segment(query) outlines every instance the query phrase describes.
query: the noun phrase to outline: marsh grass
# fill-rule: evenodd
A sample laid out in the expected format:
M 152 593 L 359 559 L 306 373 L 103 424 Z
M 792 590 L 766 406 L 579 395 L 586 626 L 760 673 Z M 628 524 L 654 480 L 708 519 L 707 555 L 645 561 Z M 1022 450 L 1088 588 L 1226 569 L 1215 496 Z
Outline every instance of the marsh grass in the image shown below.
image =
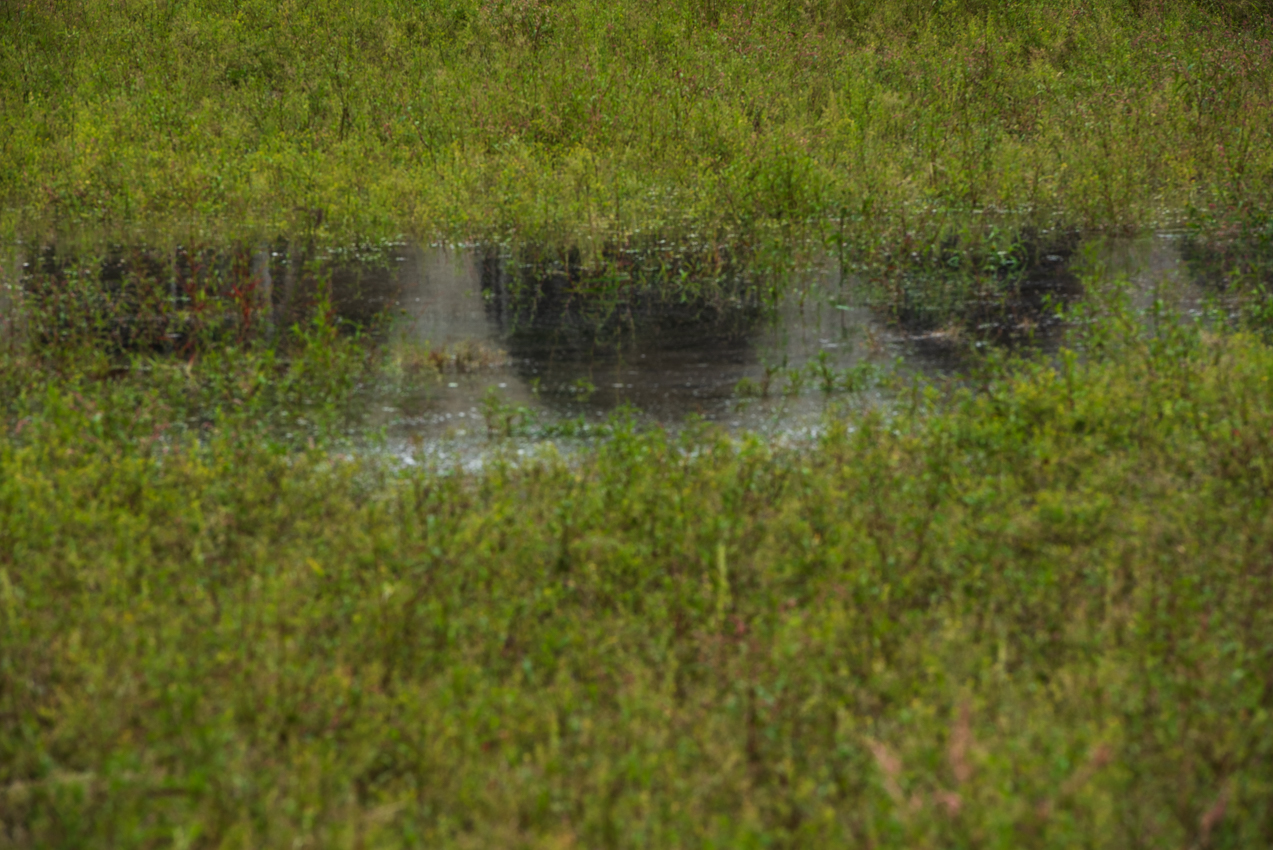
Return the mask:
M 1247 847 L 1273 844 L 1273 575 L 1270 571 L 1273 407 L 1265 255 L 1272 150 L 1265 3 L 620 2 L 98 2 L 0 5 L 0 224 L 27 237 L 173 246 L 38 254 L 0 292 L 0 847 L 30 847 L 775 847 Z M 1218 262 L 1225 285 L 1195 318 L 1158 295 L 1141 311 L 1126 286 L 1090 277 L 1064 315 L 1069 342 L 1041 357 L 990 347 L 960 383 L 895 382 L 887 406 L 858 393 L 879 376 L 818 361 L 772 365 L 746 393 L 845 392 L 813 439 L 776 445 L 695 422 L 673 434 L 620 412 L 579 452 L 519 454 L 500 438 L 541 432 L 529 412 L 491 395 L 482 409 L 492 443 L 479 468 L 404 464 L 351 446 L 351 411 L 372 374 L 410 383 L 493 362 L 494 353 L 385 343 L 367 316 L 349 324 L 316 245 L 381 245 L 402 231 L 522 246 L 521 304 L 558 293 L 577 299 L 594 334 L 655 299 L 684 297 L 692 309 L 775 309 L 803 252 L 829 255 L 901 324 L 963 340 L 987 317 L 1010 315 L 1042 259 L 1072 249 L 1075 231 L 1132 229 L 1186 222 L 1203 262 Z M 307 248 L 267 280 L 277 234 Z M 354 282 L 381 293 L 371 270 Z
M 336 243 L 409 231 L 426 236 L 534 239 L 580 246 L 586 257 L 637 230 L 742 233 L 773 224 L 839 241 L 866 263 L 933 249 L 985 255 L 1010 247 L 1019 232 L 1075 227 L 1116 231 L 1190 220 L 1206 231 L 1268 216 L 1270 54 L 1267 25 L 1258 3 L 948 3 L 621 3 L 450 0 L 443 3 L 244 3 L 7 3 L 0 32 L 0 178 L 8 227 L 102 228 L 135 235 L 139 227 L 233 238 L 309 233 Z
M 0 465 L 0 837 L 10 846 L 557 846 L 985 846 L 1260 846 L 1271 838 L 1269 509 L 1273 355 L 1256 338 L 1174 315 L 1161 303 L 1138 315 L 1126 290 L 1110 286 L 1072 317 L 1072 346 L 1048 361 L 989 359 L 965 389 L 910 386 L 891 407 L 829 420 L 814 444 L 780 449 L 697 425 L 675 435 L 615 418 L 604 441 L 570 458 L 492 453 L 482 469 L 407 468 L 314 445 L 280 452 L 247 416 L 224 415 L 202 436 L 175 428 L 162 382 L 51 380 L 7 399 Z M 492 428 L 518 426 L 499 409 L 490 409 Z M 203 357 L 190 368 L 224 371 Z
M 1259 5 L 1174 3 L 1018 4 L 675 3 L 455 2 L 422 5 L 380 0 L 349 10 L 333 4 L 175 3 L 8 4 L 0 37 L 0 176 L 6 233 L 84 233 L 121 244 L 262 244 L 286 235 L 293 243 L 343 245 L 412 236 L 539 248 L 587 277 L 595 310 L 604 313 L 622 294 L 635 256 L 658 258 L 660 240 L 674 243 L 677 264 L 694 269 L 741 260 L 812 243 L 835 256 L 885 310 L 932 330 L 950 323 L 951 305 L 1009 300 L 1040 258 L 1072 250 L 1076 234 L 1186 226 L 1205 241 L 1261 231 L 1269 219 L 1270 47 Z M 670 284 L 685 290 L 713 278 L 697 272 Z M 987 319 L 966 314 L 965 333 Z

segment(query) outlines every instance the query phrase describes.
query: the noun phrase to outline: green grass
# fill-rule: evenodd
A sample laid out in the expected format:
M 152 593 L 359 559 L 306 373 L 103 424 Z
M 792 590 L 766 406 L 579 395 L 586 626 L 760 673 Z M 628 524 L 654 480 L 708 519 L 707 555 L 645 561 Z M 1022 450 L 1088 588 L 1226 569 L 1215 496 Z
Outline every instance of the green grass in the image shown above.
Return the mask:
M 701 2 L 110 2 L 0 5 L 0 225 L 28 245 L 56 244 L 64 263 L 0 285 L 0 847 L 1255 847 L 1273 844 L 1273 399 L 1268 270 L 1273 62 L 1261 3 Z M 339 323 L 319 260 L 299 263 L 295 305 L 265 302 L 246 246 L 283 236 L 305 257 L 398 234 L 503 240 L 518 257 L 582 261 L 599 328 L 629 277 L 669 297 L 746 297 L 778 300 L 795 258 L 828 250 L 907 309 L 937 311 L 1093 231 L 1123 232 L 1167 225 L 1191 228 L 1194 264 L 1216 263 L 1234 284 L 1196 321 L 1155 300 L 1139 314 L 1126 287 L 1091 274 L 1060 352 L 1017 360 L 993 349 L 951 386 L 894 383 L 886 404 L 835 395 L 818 437 L 778 447 L 695 423 L 673 433 L 618 415 L 602 428 L 559 425 L 564 448 L 517 456 L 503 435 L 550 432 L 492 394 L 484 405 L 492 441 L 479 469 L 408 465 L 386 457 L 358 418 L 370 383 L 402 390 L 494 355 L 469 347 L 421 351 Z M 816 392 L 876 379 L 815 361 L 774 376 Z
M 916 259 L 940 264 L 965 253 L 987 255 L 1061 228 L 1115 231 L 1191 223 L 1209 235 L 1268 218 L 1273 54 L 1259 4 L 1016 2 L 753 2 L 589 3 L 544 0 L 316 2 L 92 2 L 78 4 L 8 2 L 0 14 L 0 181 L 6 229 L 243 236 L 306 233 L 340 241 L 397 234 L 544 239 L 583 247 L 586 257 L 638 230 L 736 235 L 775 226 L 850 245 L 856 257 L 882 268 Z
M 1273 352 L 1251 336 L 1180 320 L 1160 304 L 1138 317 L 1115 286 L 1076 317 L 1074 347 L 1049 362 L 987 361 L 967 390 L 913 387 L 886 409 L 832 417 L 815 443 L 788 450 L 694 426 L 676 436 L 614 420 L 607 440 L 574 455 L 515 459 L 494 445 L 482 471 L 412 468 L 332 450 L 331 434 L 291 449 L 233 403 L 203 432 L 182 427 L 170 382 L 143 374 L 96 381 L 35 371 L 10 348 L 0 477 L 0 841 L 19 847 L 765 846 L 1260 847 L 1273 837 L 1270 515 Z M 211 356 L 195 360 L 181 379 L 241 398 L 245 389 Z M 336 370 L 269 367 L 259 381 L 326 381 Z M 288 363 L 343 349 L 311 336 L 292 347 Z

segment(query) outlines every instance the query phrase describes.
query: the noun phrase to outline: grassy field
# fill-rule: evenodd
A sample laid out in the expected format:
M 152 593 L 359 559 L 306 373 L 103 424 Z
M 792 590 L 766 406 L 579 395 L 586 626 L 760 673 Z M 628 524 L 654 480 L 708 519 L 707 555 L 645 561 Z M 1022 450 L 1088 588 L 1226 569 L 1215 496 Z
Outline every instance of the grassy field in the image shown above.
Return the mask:
M 1256 3 L 722 2 L 178 2 L 5 2 L 0 9 L 0 225 L 35 258 L 41 244 L 98 246 L 52 270 L 0 270 L 0 848 L 776 847 L 1241 848 L 1273 845 L 1273 311 L 1269 297 L 1273 58 L 1266 7 Z M 834 398 L 817 436 L 778 445 L 694 423 L 672 432 L 621 413 L 583 438 L 520 456 L 504 438 L 511 411 L 488 405 L 489 448 L 480 466 L 450 468 L 389 458 L 359 423 L 367 385 L 429 379 L 447 353 L 393 348 L 375 328 L 340 325 L 318 260 L 307 266 L 304 309 L 271 325 L 244 247 L 282 236 L 318 250 L 399 235 L 494 240 L 614 263 L 618 247 L 663 235 L 776 272 L 806 245 L 822 245 L 879 280 L 929 269 L 995 276 L 1081 234 L 1162 227 L 1188 227 L 1195 263 L 1212 262 L 1234 284 L 1189 313 L 1165 287 L 1149 300 L 1094 270 L 1067 315 L 1068 343 L 1048 357 L 986 349 L 957 383 L 894 382 L 882 404 L 852 392 Z
M 965 390 L 914 386 L 887 409 L 844 409 L 811 445 L 781 449 L 698 426 L 675 435 L 616 419 L 594 448 L 519 458 L 494 445 L 481 471 L 397 466 L 373 454 L 339 452 L 319 410 L 310 436 L 287 443 L 261 414 L 279 387 L 338 411 L 366 357 L 364 347 L 312 328 L 292 346 L 286 367 L 245 350 L 177 366 L 160 358 L 112 380 L 57 373 L 11 352 L 4 362 L 6 416 L 0 454 L 0 844 L 18 847 L 671 847 L 781 846 L 1252 847 L 1273 839 L 1273 574 L 1269 568 L 1273 353 L 1255 337 L 1173 317 L 1162 304 L 1138 316 L 1117 287 L 1084 309 L 1072 347 L 1048 364 L 990 359 Z M 192 427 L 188 412 L 218 410 Z
M 1260 3 L 896 1 L 878 4 L 843 0 L 767 3 L 684 0 L 665 3 L 484 0 L 332 2 L 92 0 L 76 4 L 8 0 L 0 12 L 0 179 L 6 230 L 239 237 L 306 232 L 337 241 L 407 233 L 428 237 L 546 239 L 594 250 L 638 230 L 739 235 L 774 225 L 848 245 L 864 259 L 950 261 L 952 255 L 1008 249 L 1022 238 L 1074 228 L 1111 231 L 1188 225 L 1212 237 L 1262 224 L 1272 203 L 1273 50 Z

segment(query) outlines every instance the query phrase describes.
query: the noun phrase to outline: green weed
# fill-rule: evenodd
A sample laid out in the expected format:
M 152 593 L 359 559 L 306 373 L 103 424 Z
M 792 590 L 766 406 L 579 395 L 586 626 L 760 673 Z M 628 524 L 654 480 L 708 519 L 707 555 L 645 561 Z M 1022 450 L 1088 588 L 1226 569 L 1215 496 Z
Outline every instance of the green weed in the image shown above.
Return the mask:
M 194 840 L 209 845 L 487 846 L 956 845 L 1260 845 L 1269 841 L 1270 581 L 1267 558 L 1273 354 L 1256 340 L 1164 315 L 1137 318 L 1116 288 L 1075 315 L 1076 347 L 1047 362 L 989 362 L 968 390 L 914 387 L 889 408 L 829 421 L 815 445 L 780 449 L 694 424 L 676 436 L 617 417 L 594 448 L 570 457 L 491 454 L 481 470 L 405 468 L 317 449 L 275 452 L 247 416 L 225 415 L 202 437 L 170 428 L 162 381 L 143 392 L 125 380 L 81 384 L 53 381 L 10 400 L 0 447 L 0 825 L 14 846 L 134 846 Z M 512 431 L 507 409 L 492 402 L 489 423 Z
M 586 258 L 647 232 L 746 235 L 772 228 L 836 243 L 839 255 L 874 268 L 934 260 L 976 268 L 1026 237 L 1077 228 L 1116 231 L 1192 221 L 1205 233 L 1268 217 L 1270 51 L 1258 3 L 1020 3 L 706 3 L 448 2 L 422 5 L 385 0 L 359 4 L 240 2 L 130 3 L 7 4 L 0 33 L 0 173 L 6 229 L 108 230 L 130 240 L 156 232 L 252 239 L 284 232 L 336 242 L 408 232 L 467 239 L 496 236 L 578 246 Z

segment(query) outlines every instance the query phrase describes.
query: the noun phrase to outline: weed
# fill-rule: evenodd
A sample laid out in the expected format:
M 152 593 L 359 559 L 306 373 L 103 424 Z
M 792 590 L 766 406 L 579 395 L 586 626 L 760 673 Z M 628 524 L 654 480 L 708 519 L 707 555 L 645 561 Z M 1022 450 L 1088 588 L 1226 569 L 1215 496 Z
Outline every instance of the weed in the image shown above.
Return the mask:
M 283 454 L 261 439 L 254 418 L 225 408 L 207 432 L 183 430 L 165 380 L 50 380 L 8 398 L 0 448 L 0 706 L 8 734 L 0 737 L 0 824 L 16 846 L 138 846 L 196 833 L 208 842 L 417 844 L 459 846 L 563 841 L 698 846 L 745 843 L 928 845 L 1125 846 L 1150 833 L 1169 843 L 1267 844 L 1269 598 L 1266 550 L 1273 355 L 1260 341 L 1169 316 L 1138 318 L 1116 289 L 1075 316 L 1075 348 L 1050 361 L 989 361 L 970 389 L 924 390 L 888 409 L 829 419 L 815 444 L 776 449 L 753 437 L 729 438 L 702 422 L 674 435 L 618 415 L 591 449 L 570 457 L 491 454 L 480 470 L 402 467 L 303 445 Z M 252 401 L 307 370 L 305 348 L 253 390 L 226 373 L 218 393 Z M 497 435 L 517 432 L 520 413 L 491 394 L 485 414 Z M 201 385 L 232 362 L 199 357 L 182 380 Z M 304 336 L 338 343 L 321 322 Z
M 725 6 L 694 1 L 600 7 L 580 2 L 451 2 L 422 6 L 379 0 L 350 7 L 323 0 L 301 12 L 267 2 L 171 4 L 158 14 L 138 4 L 96 1 L 76 5 L 18 3 L 0 28 L 0 179 L 5 197 L 4 229 L 106 230 L 129 242 L 158 232 L 252 239 L 284 232 L 331 243 L 408 233 L 466 239 L 495 236 L 575 246 L 586 259 L 649 233 L 731 234 L 738 245 L 770 230 L 825 241 L 844 265 L 884 272 L 902 265 L 1002 271 L 1023 259 L 1019 248 L 1073 228 L 1115 230 L 1190 222 L 1210 235 L 1268 220 L 1270 50 L 1256 4 L 1025 2 L 1006 9 L 983 3 L 780 3 Z

